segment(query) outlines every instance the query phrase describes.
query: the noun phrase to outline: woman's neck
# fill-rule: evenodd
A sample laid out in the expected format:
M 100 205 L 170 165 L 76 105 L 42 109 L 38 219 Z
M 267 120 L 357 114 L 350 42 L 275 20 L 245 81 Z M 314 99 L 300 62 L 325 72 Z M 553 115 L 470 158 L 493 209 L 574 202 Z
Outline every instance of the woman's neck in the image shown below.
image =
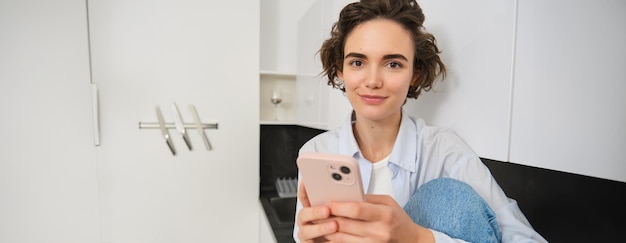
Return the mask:
M 356 120 L 353 126 L 354 135 L 363 156 L 371 162 L 376 162 L 381 160 L 391 153 L 399 130 L 401 118 L 401 113 L 393 116 L 388 119 L 379 121 L 374 121 L 361 118 L 360 120 L 357 114 Z

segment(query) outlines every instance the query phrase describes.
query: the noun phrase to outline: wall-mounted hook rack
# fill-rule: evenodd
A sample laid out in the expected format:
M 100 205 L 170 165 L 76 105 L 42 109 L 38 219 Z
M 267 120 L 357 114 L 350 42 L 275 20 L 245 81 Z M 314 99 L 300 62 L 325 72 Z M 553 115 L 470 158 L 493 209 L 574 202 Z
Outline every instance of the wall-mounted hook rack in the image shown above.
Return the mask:
M 160 129 L 160 126 L 158 122 L 139 122 L 139 128 L 142 129 Z M 218 123 L 202 123 L 201 122 L 200 127 L 204 129 L 218 129 Z M 197 127 L 195 123 L 183 123 L 184 127 L 190 129 L 196 129 Z M 176 129 L 175 123 L 171 122 L 167 122 L 164 124 L 167 129 Z
M 186 133 L 185 129 L 193 129 L 197 130 L 199 134 L 202 138 L 204 143 L 207 150 L 212 150 L 212 147 L 203 129 L 218 129 L 218 123 L 202 123 L 196 110 L 193 105 L 189 105 L 189 108 L 192 114 L 194 119 L 194 123 L 183 123 L 181 116 L 174 122 L 165 122 L 158 106 L 157 105 L 156 111 L 159 122 L 139 122 L 139 129 L 160 129 L 173 155 L 176 155 L 176 153 L 171 142 L 171 138 L 168 131 L 170 129 L 174 129 L 179 132 L 183 133 L 183 138 L 186 138 Z M 189 141 L 185 140 L 190 151 L 191 149 L 191 145 Z M 174 115 L 180 116 L 177 107 Z

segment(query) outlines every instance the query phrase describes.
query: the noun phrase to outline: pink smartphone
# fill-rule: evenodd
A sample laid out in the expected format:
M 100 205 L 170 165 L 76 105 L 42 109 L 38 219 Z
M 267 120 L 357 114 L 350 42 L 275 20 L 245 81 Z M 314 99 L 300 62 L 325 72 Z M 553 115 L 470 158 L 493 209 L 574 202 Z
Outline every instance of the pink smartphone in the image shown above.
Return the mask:
M 364 201 L 363 189 L 358 162 L 353 158 L 349 156 L 311 152 L 306 152 L 299 155 L 297 159 L 298 168 L 300 172 L 301 180 L 304 183 L 311 206 L 315 206 L 324 205 L 331 201 L 347 202 L 352 201 L 360 202 Z

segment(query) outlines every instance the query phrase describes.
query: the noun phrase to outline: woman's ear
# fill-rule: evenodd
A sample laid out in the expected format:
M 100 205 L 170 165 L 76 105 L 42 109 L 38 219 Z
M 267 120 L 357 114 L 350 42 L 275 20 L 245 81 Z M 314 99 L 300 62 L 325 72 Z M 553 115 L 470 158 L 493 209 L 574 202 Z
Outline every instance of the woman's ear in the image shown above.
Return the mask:
M 410 85 L 411 86 L 415 86 L 420 75 L 419 76 L 419 71 L 415 71 L 412 78 Z
M 344 79 L 343 80 L 343 75 L 342 71 L 339 71 L 339 69 L 336 73 L 336 75 L 338 79 L 343 81 Z

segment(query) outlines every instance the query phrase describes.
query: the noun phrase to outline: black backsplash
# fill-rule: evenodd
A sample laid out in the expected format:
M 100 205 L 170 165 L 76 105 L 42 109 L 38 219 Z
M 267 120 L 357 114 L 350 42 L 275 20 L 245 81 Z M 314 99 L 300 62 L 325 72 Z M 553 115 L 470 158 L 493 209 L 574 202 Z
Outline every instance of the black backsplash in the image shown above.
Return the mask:
M 297 169 L 296 160 L 300 147 L 306 142 L 315 136 L 325 131 L 296 125 L 261 125 L 260 130 L 260 189 L 261 193 L 266 192 L 270 192 L 275 190 L 274 185 L 276 178 L 289 177 L 293 178 L 297 177 Z
M 626 227 L 626 183 L 511 163 L 491 160 L 482 158 L 483 162 L 490 170 L 496 180 L 508 196 L 516 200 L 520 208 L 536 230 L 550 242 L 616 242 L 623 241 L 623 231 Z M 297 172 L 296 160 L 298 151 L 305 142 L 324 131 L 295 125 L 261 125 L 260 132 L 260 189 L 261 195 L 275 193 L 274 181 L 280 177 L 297 177 Z M 290 238 L 290 232 L 286 232 L 282 238 Z
M 516 200 L 520 208 L 536 231 L 550 242 L 619 242 L 624 240 L 623 232 L 626 226 L 626 183 L 581 175 L 511 163 L 482 159 L 483 163 L 487 166 L 498 183 L 509 197 Z

